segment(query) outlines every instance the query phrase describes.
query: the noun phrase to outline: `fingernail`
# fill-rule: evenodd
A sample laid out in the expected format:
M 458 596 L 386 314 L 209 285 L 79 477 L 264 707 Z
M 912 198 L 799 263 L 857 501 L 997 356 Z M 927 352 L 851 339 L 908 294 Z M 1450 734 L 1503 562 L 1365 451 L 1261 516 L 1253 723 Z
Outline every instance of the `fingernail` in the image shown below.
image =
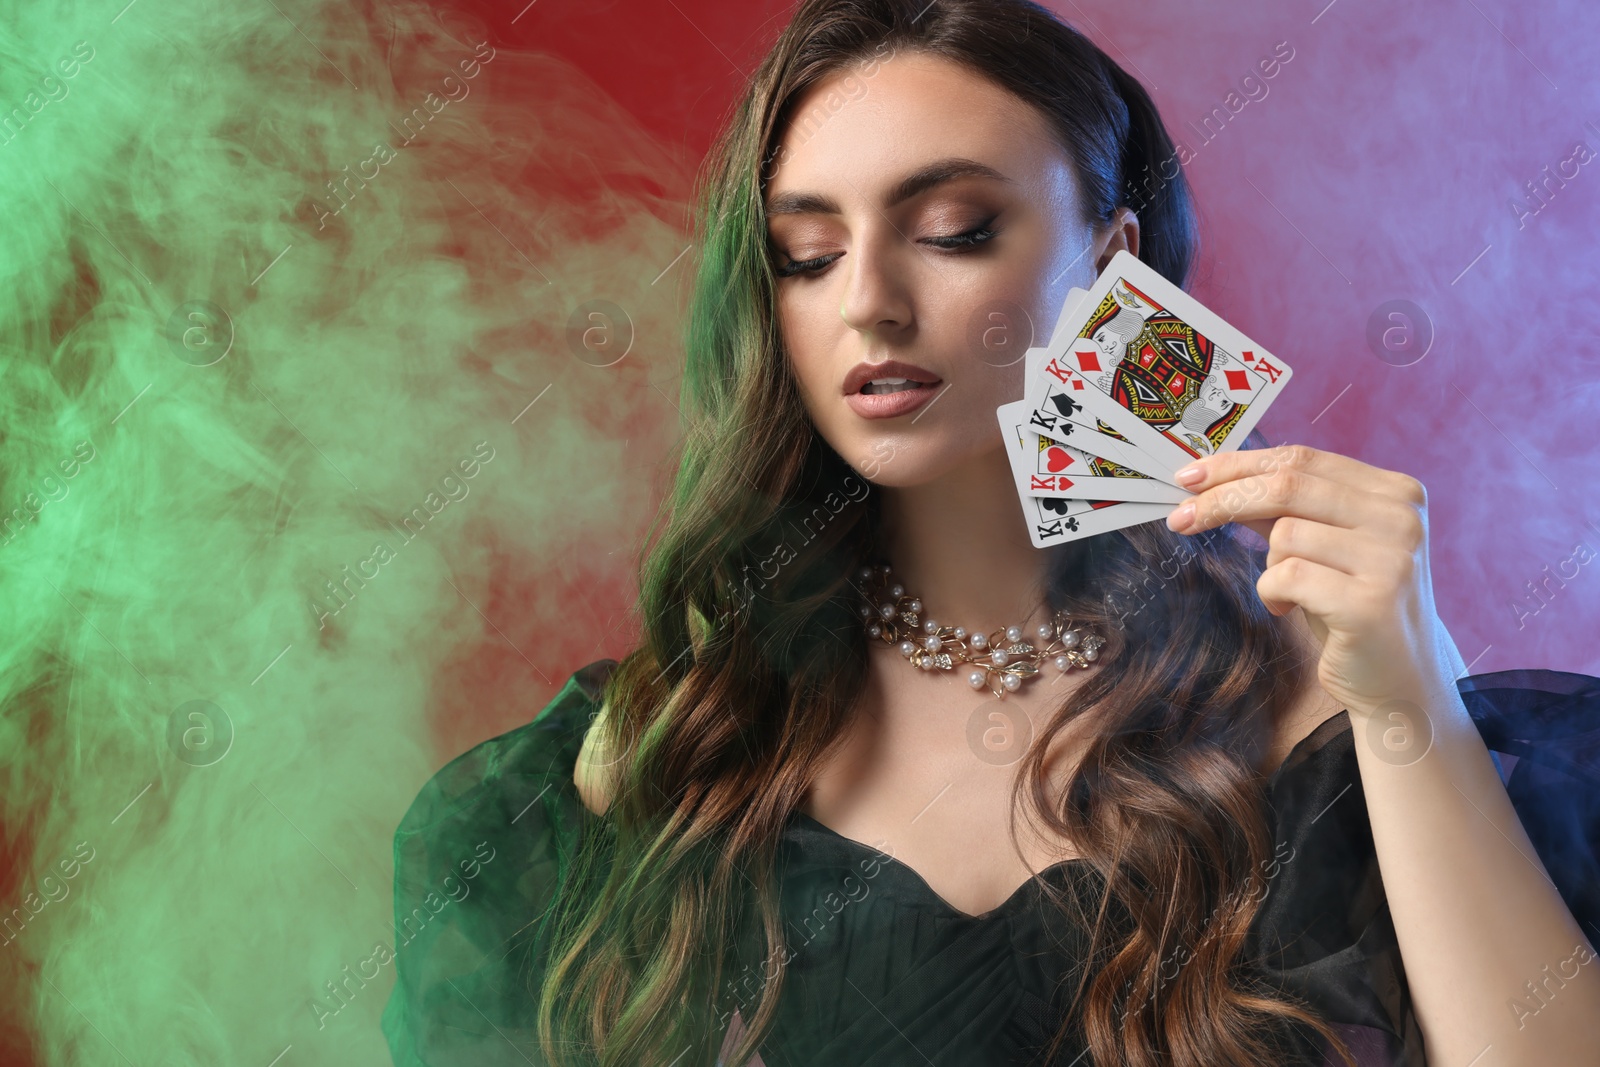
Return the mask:
M 1195 511 L 1195 505 L 1191 502 L 1179 507 L 1169 515 L 1167 522 L 1170 530 L 1177 531 L 1187 527 L 1192 521 Z
M 1175 472 L 1175 478 L 1179 485 L 1188 486 L 1198 482 L 1203 478 L 1203 470 L 1198 466 L 1192 465 Z

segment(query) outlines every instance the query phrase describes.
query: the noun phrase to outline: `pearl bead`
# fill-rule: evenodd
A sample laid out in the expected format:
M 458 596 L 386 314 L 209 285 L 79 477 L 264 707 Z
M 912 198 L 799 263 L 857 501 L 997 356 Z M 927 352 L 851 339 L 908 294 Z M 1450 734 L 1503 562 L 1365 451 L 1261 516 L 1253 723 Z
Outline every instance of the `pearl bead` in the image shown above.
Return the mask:
M 1097 660 L 1099 654 L 1098 650 L 1088 650 L 1083 653 L 1084 659 L 1091 662 Z
M 970 643 L 974 650 L 982 651 L 988 647 L 988 640 L 986 634 L 981 631 L 974 630 L 971 634 L 971 639 Z
M 1068 649 L 1076 649 L 1080 643 L 1081 635 L 1077 630 L 1070 630 L 1061 637 L 1063 646 Z
M 922 610 L 922 602 L 918 599 L 913 598 L 909 603 L 907 610 L 914 614 L 920 614 Z
M 1041 623 L 1036 628 L 1035 633 L 1038 639 L 1042 643 L 1048 643 L 1054 636 L 1054 628 L 1053 624 L 1047 623 Z
M 1022 637 L 1022 630 L 1020 626 L 1013 625 L 1008 627 L 1005 632 L 1007 640 L 1014 643 L 1020 641 Z
M 1069 657 L 1064 654 L 1055 657 L 1053 661 L 1055 667 L 1063 672 L 1069 671 L 1072 667 L 1072 663 Z
M 968 672 L 967 677 L 968 684 L 975 689 L 980 689 L 985 685 L 986 679 L 986 672 L 980 668 L 973 668 Z
M 923 631 L 930 634 L 936 633 L 939 628 L 939 624 L 934 618 L 928 618 L 923 623 Z
M 864 619 L 871 617 L 873 614 L 871 607 L 863 603 L 859 608 L 859 614 Z
M 953 628 L 953 638 L 958 641 L 966 638 L 968 634 L 967 630 L 963 627 L 958 627 Z
M 881 617 L 886 620 L 893 619 L 897 613 L 894 604 L 885 603 L 881 605 L 878 610 Z
M 863 565 L 857 572 L 857 576 L 861 581 L 865 581 L 871 578 L 873 572 L 871 568 Z
M 935 634 L 924 639 L 923 645 L 928 651 L 937 652 L 942 648 L 942 640 Z
M 867 628 L 867 633 L 872 637 L 876 638 L 882 636 L 882 628 L 879 623 L 873 622 Z
M 991 663 L 996 667 L 1003 667 L 1007 665 L 1009 661 L 1009 657 L 1006 651 L 998 649 L 992 652 L 989 658 Z
M 897 645 L 900 653 L 908 658 L 912 656 L 916 650 L 915 644 L 909 640 L 904 640 Z
M 1009 692 L 1016 692 L 1020 687 L 1022 680 L 1020 676 L 1013 674 L 1003 674 L 1001 680 L 1002 687 Z

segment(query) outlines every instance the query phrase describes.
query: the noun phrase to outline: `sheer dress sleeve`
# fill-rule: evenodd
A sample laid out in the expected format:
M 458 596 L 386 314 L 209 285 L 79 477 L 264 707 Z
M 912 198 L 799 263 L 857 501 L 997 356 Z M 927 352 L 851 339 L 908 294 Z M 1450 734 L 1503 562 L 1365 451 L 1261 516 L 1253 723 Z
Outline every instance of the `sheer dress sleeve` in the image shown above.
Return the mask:
M 403 818 L 394 838 L 394 884 L 396 981 L 380 1022 L 396 1067 L 484 1067 L 501 1064 L 545 1066 L 538 1049 L 534 1009 L 544 962 L 541 916 L 567 875 L 584 812 L 572 775 L 586 729 L 598 711 L 601 683 L 615 661 L 601 660 L 579 670 L 531 722 L 483 742 L 450 762 L 428 781 Z
M 1354 749 L 1358 742 L 1346 711 L 1320 725 L 1292 754 L 1271 780 L 1277 848 L 1265 899 L 1254 926 L 1255 948 L 1280 986 L 1303 997 L 1338 1030 L 1363 1067 L 1422 1067 L 1426 1060 L 1375 852 Z M 1464 703 L 1499 768 L 1510 799 L 1553 883 L 1588 937 L 1600 941 L 1600 679 L 1583 674 L 1523 668 L 1473 676 L 1457 681 Z

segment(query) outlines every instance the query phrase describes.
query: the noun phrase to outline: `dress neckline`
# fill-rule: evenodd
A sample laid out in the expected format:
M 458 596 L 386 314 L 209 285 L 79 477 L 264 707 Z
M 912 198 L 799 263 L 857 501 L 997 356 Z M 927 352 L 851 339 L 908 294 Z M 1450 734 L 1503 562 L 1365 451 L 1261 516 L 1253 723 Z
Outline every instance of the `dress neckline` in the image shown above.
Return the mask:
M 804 828 L 838 842 L 843 847 L 863 854 L 902 873 L 919 896 L 926 898 L 926 902 L 958 919 L 980 922 L 993 920 L 1011 911 L 1031 891 L 1036 890 L 1041 882 L 1079 866 L 1093 866 L 1086 857 L 1073 857 L 1050 864 L 1021 883 L 998 905 L 983 913 L 970 913 L 957 908 L 940 895 L 916 869 L 903 861 L 870 845 L 842 834 L 797 808 L 790 813 L 790 821 L 804 824 Z
M 923 875 L 907 863 L 866 843 L 842 834 L 796 807 L 790 812 L 789 823 L 798 823 L 846 848 L 870 857 L 902 873 L 919 896 L 926 898 L 925 902 L 955 918 L 977 922 L 989 921 L 1002 916 L 1014 909 L 1030 891 L 1037 890 L 1041 882 L 1080 867 L 1087 868 L 1085 874 L 1095 871 L 1092 862 L 1084 857 L 1075 857 L 1055 862 L 1043 868 L 1017 886 L 1000 904 L 982 913 L 968 913 L 952 905 L 935 890 Z M 1300 739 L 1268 777 L 1265 786 L 1269 799 L 1286 772 L 1325 747 L 1327 741 L 1350 728 L 1347 710 L 1341 708 Z
M 951 904 L 936 891 L 922 874 L 905 862 L 868 844 L 842 834 L 796 807 L 789 813 L 787 821 L 790 828 L 806 829 L 835 842 L 840 846 L 871 858 L 900 873 L 912 889 L 915 903 L 929 905 L 953 918 L 974 922 L 992 921 L 1012 911 L 1030 892 L 1038 890 L 1042 882 L 1079 868 L 1087 875 L 1096 870 L 1086 857 L 1075 857 L 1051 863 L 1021 883 L 1000 903 L 990 910 L 976 914 L 965 912 Z M 1286 772 L 1324 748 L 1328 741 L 1351 728 L 1347 709 L 1341 708 L 1300 739 L 1268 777 L 1265 787 L 1269 799 Z M 569 764 L 562 778 L 579 811 L 580 819 L 604 819 L 589 810 L 578 795 L 573 778 L 574 767 Z M 575 748 L 571 762 L 575 765 L 578 753 Z M 579 728 L 576 735 L 581 739 L 583 730 Z

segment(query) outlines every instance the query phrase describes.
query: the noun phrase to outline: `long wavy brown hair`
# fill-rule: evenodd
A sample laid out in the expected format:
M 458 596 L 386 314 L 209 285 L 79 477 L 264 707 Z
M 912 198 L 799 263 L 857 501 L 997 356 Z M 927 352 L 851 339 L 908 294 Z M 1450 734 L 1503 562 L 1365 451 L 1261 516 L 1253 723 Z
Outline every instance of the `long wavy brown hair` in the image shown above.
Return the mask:
M 1125 203 L 1141 217 L 1140 258 L 1181 286 L 1196 252 L 1194 207 L 1173 144 L 1146 90 L 1084 36 L 1026 0 L 804 0 L 762 63 L 706 160 L 697 197 L 698 270 L 687 322 L 681 408 L 686 425 L 675 478 L 640 557 L 640 644 L 608 677 L 595 747 L 608 755 L 611 804 L 587 829 L 548 917 L 549 962 L 539 999 L 540 1046 L 551 1064 L 595 1063 L 607 1067 L 714 1063 L 728 1020 L 727 984 L 741 935 L 765 945 L 767 980 L 729 1063 L 745 1064 L 773 1023 L 787 967 L 774 864 L 784 826 L 845 727 L 868 668 L 855 576 L 879 554 L 878 495 L 821 439 L 804 411 L 778 325 L 762 195 L 784 133 L 802 93 L 826 76 L 865 77 L 889 54 L 911 50 L 949 58 L 1006 88 L 1046 116 L 1075 168 L 1085 213 L 1104 223 Z M 1011 809 L 1025 799 L 1104 879 L 1098 908 L 1051 896 L 1093 931 L 1089 963 L 1044 1062 L 1082 1025 L 1094 1063 L 1196 1067 L 1273 1062 L 1289 1026 L 1310 1027 L 1351 1062 L 1339 1038 L 1303 1004 L 1253 981 L 1243 953 L 1272 851 L 1262 765 L 1267 737 L 1307 683 L 1310 668 L 1286 622 L 1267 613 L 1254 589 L 1265 557 L 1226 528 L 1186 539 L 1153 522 L 1071 543 L 1053 557 L 1050 602 L 1110 636 L 1099 664 L 1056 710 L 1022 764 Z M 1048 789 L 1043 757 L 1059 732 L 1081 716 L 1094 716 L 1093 739 L 1064 788 Z M 1181 946 L 1187 962 L 1166 973 Z

